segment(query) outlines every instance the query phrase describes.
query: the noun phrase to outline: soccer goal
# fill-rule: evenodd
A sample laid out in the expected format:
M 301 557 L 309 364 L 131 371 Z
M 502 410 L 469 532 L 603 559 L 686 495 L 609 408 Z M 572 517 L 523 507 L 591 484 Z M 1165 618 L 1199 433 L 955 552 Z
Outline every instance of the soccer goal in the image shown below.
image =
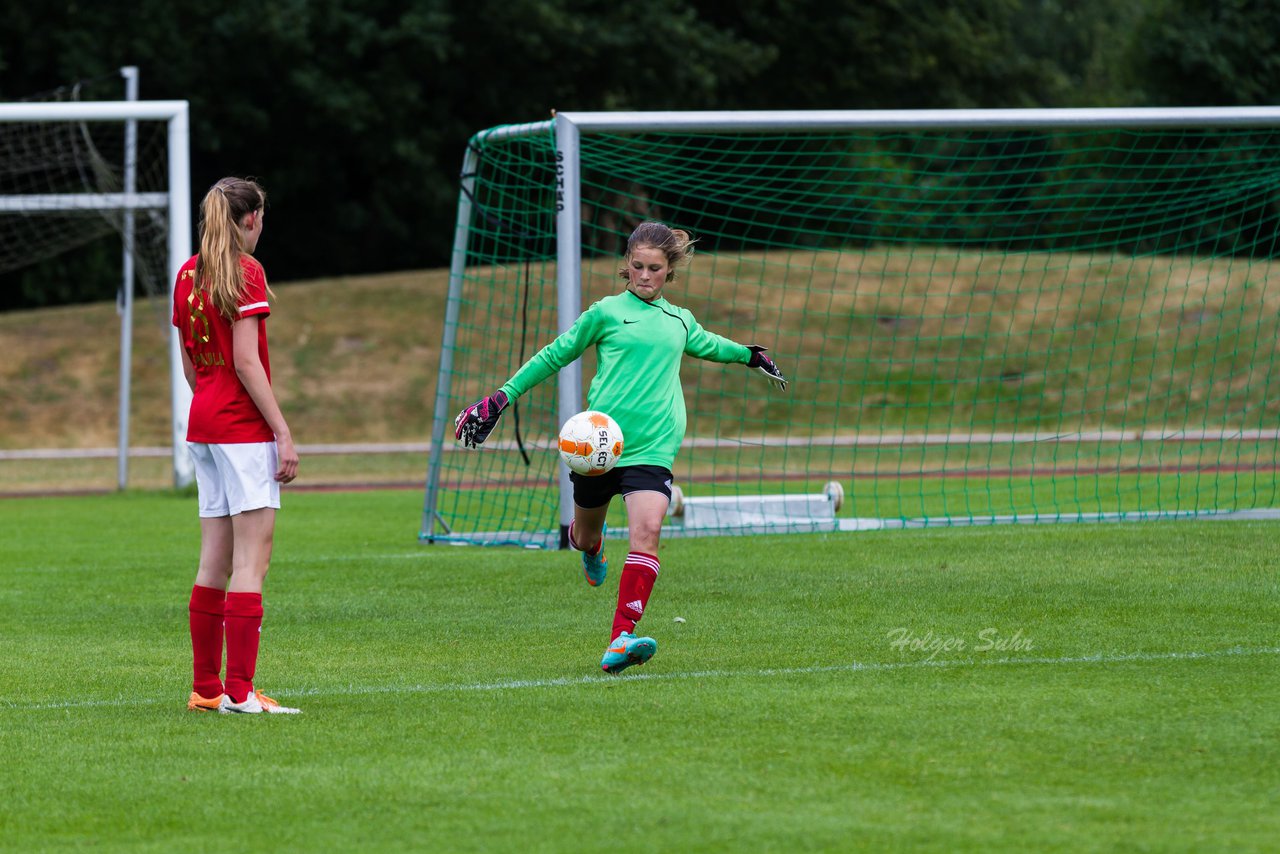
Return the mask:
M 114 233 L 121 241 L 119 304 L 121 319 L 118 486 L 125 488 L 127 477 L 133 300 L 137 281 L 151 294 L 170 294 L 174 273 L 191 254 L 188 104 L 184 101 L 136 101 L 137 71 L 133 68 L 122 69 L 129 101 L 52 100 L 0 104 L 0 272 L 9 273 L 77 250 Z M 186 424 L 191 395 L 183 374 L 176 330 L 169 331 L 174 483 L 180 487 L 193 482 L 194 472 L 185 444 Z
M 667 298 L 691 309 L 706 327 L 739 341 L 768 345 L 793 385 L 785 395 L 773 394 L 742 369 L 687 359 L 683 373 L 690 428 L 675 471 L 685 514 L 670 517 L 669 535 L 1035 522 L 1276 515 L 1280 392 L 1280 108 L 1134 109 L 709 113 L 561 113 L 549 121 L 492 128 L 473 137 L 465 155 L 420 535 L 426 541 L 562 546 L 573 499 L 553 442 L 559 423 L 584 407 L 582 375 L 593 373 L 591 354 L 521 400 L 481 451 L 464 451 L 452 442 L 451 419 L 462 406 L 493 390 L 594 300 L 618 291 L 617 260 L 635 223 L 652 217 L 689 230 L 699 239 L 691 269 L 668 288 Z

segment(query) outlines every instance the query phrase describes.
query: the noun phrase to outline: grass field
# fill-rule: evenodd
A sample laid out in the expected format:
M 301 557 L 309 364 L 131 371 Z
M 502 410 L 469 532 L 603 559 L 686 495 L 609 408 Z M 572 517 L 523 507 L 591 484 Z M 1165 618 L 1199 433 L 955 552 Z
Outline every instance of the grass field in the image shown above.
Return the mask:
M 190 676 L 186 613 L 198 536 L 193 497 L 151 492 L 4 501 L 0 574 L 0 849 L 17 851 L 258 849 L 324 851 L 831 851 L 904 849 L 946 851 L 1268 851 L 1280 837 L 1280 653 L 1274 523 L 1219 522 L 1071 525 L 673 541 L 663 547 L 663 572 L 643 626 L 661 645 L 652 663 L 613 679 L 597 672 L 615 597 L 619 553 L 604 590 L 585 586 L 570 554 L 417 545 L 420 492 L 288 493 L 268 593 L 258 686 L 305 713 L 295 717 L 232 717 L 185 712 Z

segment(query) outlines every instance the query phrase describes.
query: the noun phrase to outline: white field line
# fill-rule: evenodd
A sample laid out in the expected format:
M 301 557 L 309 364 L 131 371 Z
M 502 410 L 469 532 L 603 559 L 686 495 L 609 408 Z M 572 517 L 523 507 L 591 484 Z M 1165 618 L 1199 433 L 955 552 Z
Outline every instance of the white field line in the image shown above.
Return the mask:
M 605 687 L 632 681 L 659 681 L 734 678 L 756 678 L 835 673 L 872 673 L 921 669 L 952 669 L 968 667 L 1106 665 L 1136 662 L 1193 661 L 1233 657 L 1280 656 L 1280 647 L 1248 648 L 1236 647 L 1217 651 L 1179 651 L 1159 653 L 1094 654 L 1085 656 L 976 658 L 938 660 L 928 658 L 896 662 L 854 662 L 849 664 L 736 670 L 722 669 L 659 673 L 631 673 L 617 677 L 600 674 L 527 680 L 504 680 L 492 682 L 392 685 L 352 685 L 337 687 L 296 689 L 274 688 L 271 692 L 286 700 L 306 696 L 361 696 L 385 694 L 434 694 L 480 692 L 588 686 Z M 0 702 L 0 711 L 35 711 L 151 705 L 180 705 L 181 696 L 169 697 L 125 697 L 41 703 Z

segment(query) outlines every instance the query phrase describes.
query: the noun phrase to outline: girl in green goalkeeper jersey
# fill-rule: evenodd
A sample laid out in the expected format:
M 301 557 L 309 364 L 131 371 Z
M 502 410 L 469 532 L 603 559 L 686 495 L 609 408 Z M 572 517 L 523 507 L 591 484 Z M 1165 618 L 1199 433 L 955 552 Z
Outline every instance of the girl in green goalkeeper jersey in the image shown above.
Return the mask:
M 758 370 L 782 390 L 787 381 L 761 346 L 739 344 L 702 328 L 690 311 L 666 301 L 663 290 L 694 252 L 688 233 L 653 221 L 640 224 L 631 235 L 619 274 L 626 282 L 625 292 L 601 299 L 585 311 L 571 327 L 527 361 L 498 391 L 463 410 L 455 420 L 455 437 L 468 447 L 478 447 L 489 437 L 502 411 L 513 401 L 578 358 L 591 345 L 597 349 L 597 372 L 588 390 L 588 408 L 608 413 L 619 424 L 627 441 L 622 462 L 604 475 L 589 477 L 573 474 L 575 510 L 569 533 L 570 546 L 582 552 L 583 572 L 590 586 L 599 586 L 605 579 L 608 565 L 603 552 L 603 531 L 611 498 L 622 494 L 628 519 L 629 551 L 622 571 L 611 639 L 600 666 L 607 672 L 617 673 L 634 664 L 644 664 L 657 650 L 656 640 L 634 634 L 659 572 L 658 548 L 662 523 L 671 497 L 672 467 L 686 430 L 686 410 L 679 372 L 684 355 L 721 363 L 741 363 Z

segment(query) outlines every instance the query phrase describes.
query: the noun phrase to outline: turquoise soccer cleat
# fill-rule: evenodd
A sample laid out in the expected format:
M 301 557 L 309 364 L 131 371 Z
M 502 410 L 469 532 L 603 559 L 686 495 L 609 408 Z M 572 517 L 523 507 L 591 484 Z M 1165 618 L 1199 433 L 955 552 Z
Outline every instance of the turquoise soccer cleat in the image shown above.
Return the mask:
M 583 550 L 582 555 L 583 574 L 588 584 L 593 587 L 600 586 L 604 581 L 607 575 L 608 562 L 604 554 L 603 543 L 604 533 L 607 529 L 607 525 L 602 529 L 601 538 L 601 547 L 599 553 L 593 557 Z
M 582 552 L 583 574 L 588 584 L 593 587 L 601 585 L 606 577 L 608 564 L 602 549 L 600 553 L 594 557 Z
M 601 670 L 615 675 L 633 665 L 643 665 L 657 652 L 657 643 L 653 638 L 645 637 L 638 638 L 627 632 L 623 632 L 608 647 L 601 661 Z

